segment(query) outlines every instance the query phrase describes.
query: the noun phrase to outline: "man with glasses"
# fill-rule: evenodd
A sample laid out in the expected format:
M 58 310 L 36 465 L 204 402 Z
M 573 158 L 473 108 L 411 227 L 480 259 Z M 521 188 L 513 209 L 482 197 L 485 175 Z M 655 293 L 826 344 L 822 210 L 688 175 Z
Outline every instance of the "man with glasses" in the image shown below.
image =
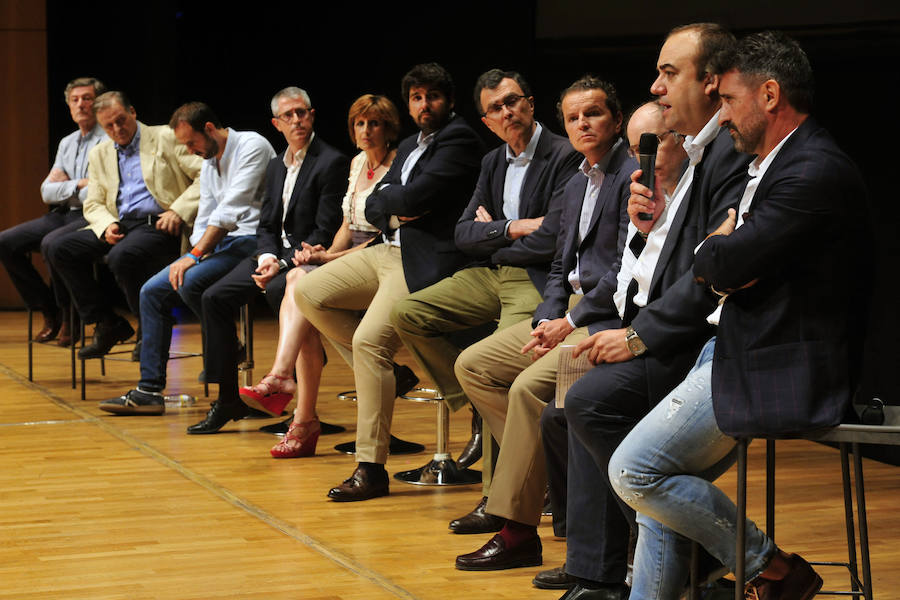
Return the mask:
M 455 227 L 456 246 L 468 256 L 470 264 L 448 277 L 397 302 L 390 317 L 400 338 L 436 384 L 448 406 L 455 411 L 468 403 L 452 369 L 461 349 L 446 334 L 496 322 L 499 330 L 529 317 L 540 302 L 559 232 L 560 197 L 567 181 L 575 172 L 581 157 L 566 139 L 553 133 L 534 120 L 534 101 L 527 83 L 518 72 L 491 69 L 480 76 L 474 88 L 474 100 L 482 112 L 482 122 L 505 143 L 483 157 L 478 183 L 470 201 Z M 503 521 L 477 510 L 471 515 L 452 522 L 449 528 L 457 533 L 483 533 L 497 530 Z M 485 498 L 489 493 L 491 456 L 490 433 L 485 431 Z
M 341 222 L 341 202 L 347 183 L 349 159 L 315 135 L 313 128 L 315 113 L 307 92 L 297 87 L 288 87 L 276 93 L 271 102 L 273 126 L 284 135 L 288 148 L 269 162 L 265 177 L 265 188 L 260 213 L 255 256 L 243 261 L 203 293 L 201 304 L 205 339 L 205 373 L 207 382 L 219 383 L 219 395 L 204 419 L 186 430 L 191 434 L 214 434 L 231 420 L 239 420 L 248 414 L 249 408 L 241 402 L 238 392 L 239 345 L 235 325 L 239 309 L 264 290 L 267 302 L 277 314 L 284 294 L 287 270 L 294 267 L 291 259 L 302 244 L 329 246 Z

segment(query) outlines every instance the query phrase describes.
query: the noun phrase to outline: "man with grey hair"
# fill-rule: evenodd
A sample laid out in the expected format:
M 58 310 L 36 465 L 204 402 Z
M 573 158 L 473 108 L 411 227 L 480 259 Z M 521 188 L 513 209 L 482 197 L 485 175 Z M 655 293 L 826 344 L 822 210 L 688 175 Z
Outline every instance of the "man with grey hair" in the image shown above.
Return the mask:
M 315 135 L 313 128 L 315 113 L 308 94 L 298 87 L 286 87 L 272 98 L 272 125 L 284 135 L 288 148 L 270 161 L 267 168 L 254 257 L 243 261 L 204 292 L 201 300 L 203 324 L 206 340 L 206 382 L 219 383 L 219 395 L 204 420 L 188 428 L 188 434 L 215 433 L 231 420 L 239 420 L 248 414 L 249 408 L 241 402 L 238 392 L 237 370 L 239 349 L 235 323 L 240 307 L 264 290 L 267 302 L 277 314 L 284 294 L 287 270 L 293 268 L 292 255 L 303 244 L 329 246 L 341 222 L 341 203 L 347 184 L 350 159 Z
M 62 328 L 59 343 L 64 346 L 70 345 L 72 339 L 68 327 L 68 320 L 62 317 L 60 309 L 68 307 L 69 299 L 64 285 L 51 268 L 51 286 L 47 285 L 34 267 L 29 254 L 39 248 L 43 250 L 54 237 L 82 228 L 87 224 L 82 215 L 82 203 L 87 195 L 88 152 L 107 137 L 98 124 L 92 108 L 94 99 L 106 89 L 103 83 L 93 77 L 81 77 L 68 82 L 64 92 L 64 98 L 78 129 L 61 140 L 51 171 L 41 185 L 41 197 L 50 210 L 44 215 L 0 232 L 0 258 L 27 307 L 43 312 L 44 324 L 34 339 L 39 342 L 46 342 L 55 338 Z

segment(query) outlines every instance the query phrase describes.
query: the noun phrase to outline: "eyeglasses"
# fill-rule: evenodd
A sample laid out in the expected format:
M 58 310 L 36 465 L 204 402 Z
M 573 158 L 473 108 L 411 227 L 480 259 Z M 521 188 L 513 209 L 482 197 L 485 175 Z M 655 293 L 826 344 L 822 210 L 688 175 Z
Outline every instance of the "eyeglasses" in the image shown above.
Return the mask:
M 498 103 L 493 104 L 488 107 L 483 115 L 484 116 L 494 117 L 501 113 L 504 106 L 511 111 L 525 96 L 516 94 L 510 94 Z
M 301 108 L 286 111 L 277 116 L 277 118 L 286 123 L 292 122 L 294 117 L 301 121 L 305 119 L 310 113 L 309 109 Z
M 655 134 L 659 144 L 661 145 L 668 136 L 670 135 L 674 136 L 674 140 L 676 144 L 681 144 L 684 140 L 685 136 L 679 133 L 672 131 L 667 131 L 661 134 Z M 630 146 L 629 153 L 631 157 L 637 156 L 639 148 L 639 144 L 637 144 Z

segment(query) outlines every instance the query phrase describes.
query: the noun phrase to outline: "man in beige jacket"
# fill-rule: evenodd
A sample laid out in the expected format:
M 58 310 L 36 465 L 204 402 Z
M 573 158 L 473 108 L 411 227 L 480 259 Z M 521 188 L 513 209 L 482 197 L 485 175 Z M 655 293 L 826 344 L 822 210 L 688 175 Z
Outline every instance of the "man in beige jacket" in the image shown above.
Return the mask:
M 104 356 L 112 346 L 131 337 L 134 332 L 129 322 L 113 311 L 108 289 L 96 283 L 92 274 L 93 263 L 105 255 L 110 270 L 134 314 L 139 315 L 139 290 L 147 279 L 178 257 L 182 232 L 189 234 L 199 203 L 199 176 L 202 160 L 177 143 L 173 131 L 167 126 L 147 126 L 137 120 L 136 111 L 123 93 L 112 91 L 98 96 L 93 107 L 99 123 L 110 139 L 98 145 L 90 152 L 88 169 L 89 191 L 82 210 L 89 227 L 61 237 L 50 247 L 48 259 L 64 281 L 84 323 L 97 323 L 92 343 L 79 351 L 79 358 L 94 358 Z

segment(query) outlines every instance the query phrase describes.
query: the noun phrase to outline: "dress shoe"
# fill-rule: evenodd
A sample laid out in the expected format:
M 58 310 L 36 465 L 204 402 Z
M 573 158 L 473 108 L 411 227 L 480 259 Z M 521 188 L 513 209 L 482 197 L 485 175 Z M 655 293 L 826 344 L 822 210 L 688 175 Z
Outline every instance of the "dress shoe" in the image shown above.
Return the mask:
M 99 409 L 112 413 L 122 415 L 161 415 L 165 413 L 165 400 L 163 395 L 158 392 L 148 392 L 137 389 L 133 389 L 122 396 L 104 401 L 99 404 Z
M 221 400 L 216 400 L 212 404 L 205 418 L 200 422 L 187 428 L 187 434 L 209 434 L 216 433 L 231 420 L 237 421 L 243 418 L 247 415 L 248 409 L 243 403 L 239 402 L 235 404 L 229 405 L 224 404 Z
M 472 534 L 496 532 L 500 530 L 506 522 L 505 518 L 489 514 L 485 512 L 487 497 L 483 497 L 478 505 L 468 514 L 449 523 L 449 529 L 457 534 Z
M 312 420 L 302 423 L 292 422 L 286 434 L 270 451 L 271 455 L 275 458 L 291 458 L 306 457 L 315 455 L 316 445 L 321 432 L 319 419 L 315 416 Z
M 59 318 L 55 314 L 44 312 L 44 321 L 42 327 L 34 337 L 34 342 L 43 343 L 53 340 L 57 336 L 62 324 Z
M 357 466 L 351 477 L 344 481 L 341 485 L 331 489 L 327 496 L 336 502 L 347 502 L 362 501 L 378 497 L 389 495 L 389 484 L 387 472 L 383 468 L 380 474 L 371 475 L 367 470 Z
M 63 320 L 57 339 L 57 345 L 63 347 L 68 347 L 80 341 L 81 328 L 80 319 L 76 318 L 75 321 L 74 331 L 70 329 L 70 324 L 68 319 Z
M 568 590 L 559 600 L 628 600 L 630 593 L 630 588 L 623 584 L 616 584 L 597 589 L 586 588 L 578 584 Z
M 82 348 L 78 352 L 78 358 L 83 360 L 85 359 L 100 358 L 104 356 L 118 343 L 127 340 L 135 333 L 133 328 L 123 317 L 116 315 L 113 320 L 100 322 L 95 327 L 92 343 Z
M 419 379 L 410 368 L 404 365 L 397 365 L 395 364 L 393 368 L 395 379 L 395 395 L 398 397 L 408 393 L 409 392 L 414 389 L 419 382 Z
M 457 459 L 457 465 L 461 468 L 467 468 L 477 462 L 482 457 L 483 449 L 482 419 L 479 413 L 472 406 L 471 437 Z
M 538 535 L 511 548 L 507 548 L 505 540 L 500 534 L 496 534 L 483 546 L 477 551 L 456 557 L 455 567 L 460 570 L 479 571 L 498 570 L 522 567 L 540 566 L 542 562 L 542 546 Z
M 780 562 L 787 573 L 782 579 L 776 580 L 767 579 L 760 575 L 745 586 L 745 597 L 749 600 L 808 600 L 814 597 L 824 584 L 822 579 L 805 559 L 796 554 L 787 555 L 778 550 L 770 563 L 770 568 L 773 562 Z
M 532 582 L 535 587 L 542 589 L 570 589 L 576 585 L 576 580 L 565 572 L 565 562 L 563 566 L 541 571 L 534 577 Z

